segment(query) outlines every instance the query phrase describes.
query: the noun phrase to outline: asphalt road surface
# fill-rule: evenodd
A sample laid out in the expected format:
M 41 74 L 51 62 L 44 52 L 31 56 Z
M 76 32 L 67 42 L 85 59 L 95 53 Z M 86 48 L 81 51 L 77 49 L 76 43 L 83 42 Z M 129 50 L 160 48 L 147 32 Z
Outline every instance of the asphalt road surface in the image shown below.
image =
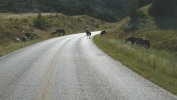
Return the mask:
M 21 49 L 6 55 L 0 58 L 0 100 L 177 100 L 177 97 L 162 89 L 145 79 L 140 76 L 123 65 L 119 62 L 114 60 L 97 47 L 93 42 L 92 37 L 88 40 L 85 33 L 80 33 L 78 34 L 65 36 L 53 38 Z M 99 33 L 100 32 L 92 32 L 92 36 Z

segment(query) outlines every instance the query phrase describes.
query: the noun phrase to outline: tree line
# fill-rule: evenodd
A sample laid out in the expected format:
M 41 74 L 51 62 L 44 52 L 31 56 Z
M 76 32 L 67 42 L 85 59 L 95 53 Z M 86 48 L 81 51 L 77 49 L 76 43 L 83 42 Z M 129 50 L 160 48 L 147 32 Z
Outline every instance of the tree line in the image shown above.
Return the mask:
M 129 16 L 133 19 L 135 19 L 139 17 L 144 17 L 144 16 L 140 11 L 139 13 L 137 9 L 145 5 L 152 3 L 152 5 L 149 12 L 153 15 L 176 16 L 177 16 L 177 9 L 176 4 L 177 6 L 177 0 L 169 0 L 171 1 L 163 0 L 132 0 L 132 2 L 129 8 L 130 9 L 124 9 L 123 6 L 122 0 L 100 0 L 104 2 L 105 2 L 105 8 L 100 9 L 98 10 L 95 5 L 87 2 L 87 0 L 79 0 L 77 4 L 73 4 L 74 1 L 72 0 L 71 1 L 66 3 L 61 1 L 55 0 L 27 0 L 22 1 L 26 3 L 25 7 L 34 7 L 38 8 L 41 12 L 57 12 L 62 13 L 68 15 L 80 15 L 85 14 L 102 20 L 110 22 L 115 22 L 122 18 L 126 17 L 124 16 Z M 14 12 L 18 13 L 21 12 L 20 9 L 16 8 L 16 2 L 13 0 L 9 0 L 6 4 L 2 5 L 1 3 L 0 8 L 0 12 Z M 106 8 L 114 9 L 114 11 L 112 12 Z
M 132 20 L 135 20 L 139 18 L 145 17 L 143 13 L 144 12 L 142 12 L 136 9 L 142 8 L 141 7 L 148 4 L 153 4 L 150 6 L 149 13 L 150 15 L 155 16 L 173 17 L 177 17 L 177 0 L 169 0 L 171 1 L 167 0 L 133 0 L 128 11 L 127 15 L 129 15 Z
M 116 4 L 119 4 L 120 6 L 119 2 L 111 2 L 114 1 L 118 1 L 116 0 L 110 0 L 108 3 L 108 0 L 104 1 L 106 2 L 106 7 L 98 10 L 96 7 L 96 5 L 89 3 L 85 0 L 79 0 L 78 3 L 73 4 L 74 1 L 70 0 L 71 1 L 66 2 L 55 0 L 25 0 L 27 1 L 23 1 L 25 5 L 23 6 L 28 7 L 35 7 L 41 11 L 40 13 L 45 12 L 55 12 L 62 13 L 68 15 L 81 15 L 85 14 L 102 20 L 110 22 L 114 22 L 117 21 L 118 17 L 123 17 L 123 13 L 121 9 L 122 9 L 121 6 L 119 7 L 116 6 Z M 1 5 L 0 6 L 0 12 L 14 12 L 16 13 L 25 12 L 23 11 L 17 7 L 16 2 L 13 0 L 11 0 L 6 3 L 7 4 Z M 107 7 L 112 7 L 118 10 L 115 11 L 117 12 L 112 12 L 108 10 L 107 11 Z M 112 6 L 113 5 L 115 6 Z
M 160 16 L 173 17 L 177 17 L 177 5 L 176 7 L 177 3 L 177 0 L 153 0 L 152 3 L 152 5 L 149 11 L 151 15 Z

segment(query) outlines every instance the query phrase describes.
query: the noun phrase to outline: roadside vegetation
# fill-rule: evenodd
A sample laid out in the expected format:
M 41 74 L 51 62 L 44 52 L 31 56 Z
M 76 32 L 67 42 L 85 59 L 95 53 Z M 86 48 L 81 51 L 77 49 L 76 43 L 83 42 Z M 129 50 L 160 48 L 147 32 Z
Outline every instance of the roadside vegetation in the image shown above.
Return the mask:
M 5 16 L 4 12 L 0 18 L 0 56 L 2 56 L 6 54 L 15 50 L 19 49 L 37 42 L 52 38 L 54 37 L 58 37 L 58 35 L 51 36 L 50 33 L 54 32 L 57 29 L 64 29 L 66 32 L 65 36 L 66 35 L 73 34 L 79 32 L 84 32 L 86 28 L 89 28 L 91 32 L 92 31 L 99 30 L 111 27 L 112 24 L 102 21 L 98 19 L 93 18 L 86 15 L 76 16 L 68 16 L 58 13 L 45 14 L 40 13 L 36 14 L 30 14 L 28 13 L 29 16 L 26 16 L 26 14 L 10 14 L 6 13 L 7 15 Z M 19 37 L 21 41 L 21 37 L 25 35 L 26 32 L 33 33 L 33 32 L 38 34 L 38 36 L 37 37 L 33 37 L 27 38 L 27 42 L 16 42 L 14 41 L 14 37 Z
M 151 13 L 149 9 L 153 10 L 152 9 L 150 4 L 138 10 L 133 14 L 120 22 L 114 27 L 108 30 L 107 32 L 108 33 L 103 36 L 98 35 L 94 37 L 94 42 L 105 52 L 111 56 L 115 59 L 119 61 L 123 64 L 136 72 L 145 78 L 176 95 L 177 95 L 177 40 L 177 19 L 173 15 L 167 16 L 159 16 Z M 128 36 L 143 37 L 151 41 L 151 47 L 150 49 L 146 49 L 142 47 L 136 45 L 132 45 L 130 42 L 125 44 L 125 40 Z

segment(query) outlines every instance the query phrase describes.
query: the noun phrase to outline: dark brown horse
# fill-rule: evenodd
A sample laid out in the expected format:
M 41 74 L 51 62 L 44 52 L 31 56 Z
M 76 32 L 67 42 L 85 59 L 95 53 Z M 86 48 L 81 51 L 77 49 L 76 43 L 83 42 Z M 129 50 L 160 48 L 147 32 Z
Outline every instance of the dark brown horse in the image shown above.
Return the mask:
M 101 33 L 101 37 L 102 36 L 107 33 L 106 30 L 102 30 L 104 31 L 101 31 L 100 35 Z
M 86 30 L 87 40 L 89 38 L 90 40 L 91 36 L 91 32 L 88 30 Z
M 27 41 L 27 37 L 26 36 L 22 36 L 21 40 L 22 42 L 26 42 Z
M 146 48 L 147 49 L 151 48 L 150 47 L 150 41 L 146 39 L 142 38 L 141 38 L 136 41 L 134 42 L 140 46 L 142 46 Z
M 133 46 L 134 44 L 138 39 L 142 39 L 138 37 L 128 36 L 130 37 L 126 38 L 125 43 L 129 42 L 128 41 L 132 43 Z
M 53 35 L 58 34 L 58 32 L 53 32 L 49 35 Z
M 38 36 L 38 34 L 36 33 L 25 33 L 25 36 L 28 37 Z
M 25 33 L 26 38 L 27 37 L 30 37 L 33 33 Z
M 65 30 L 63 29 L 58 29 L 55 31 L 59 34 L 58 35 L 61 33 L 63 33 L 63 37 L 65 34 Z

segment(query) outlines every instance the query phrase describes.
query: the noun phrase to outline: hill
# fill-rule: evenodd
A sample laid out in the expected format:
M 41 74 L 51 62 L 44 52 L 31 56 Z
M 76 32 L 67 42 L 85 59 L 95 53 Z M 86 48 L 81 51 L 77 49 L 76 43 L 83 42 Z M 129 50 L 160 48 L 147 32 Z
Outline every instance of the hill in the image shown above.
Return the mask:
M 146 6 L 138 10 L 141 14 L 145 14 L 145 18 L 139 18 L 135 20 L 133 20 L 129 17 L 128 17 L 121 21 L 114 27 L 110 28 L 106 35 L 102 37 L 97 35 L 94 39 L 95 43 L 103 50 L 112 57 L 136 72 L 140 75 L 149 80 L 169 91 L 174 94 L 177 95 L 177 60 L 177 43 L 176 45 L 177 39 L 177 20 L 175 17 L 163 16 L 150 16 L 149 13 L 149 7 L 151 7 L 151 5 Z M 146 39 L 150 40 L 151 47 L 150 49 L 146 49 L 142 46 L 137 45 L 133 45 L 129 42 L 125 43 L 125 39 L 130 36 L 140 37 L 144 37 Z
M 57 13 L 38 13 L 40 14 L 35 13 L 17 14 L 4 13 L 0 14 L 0 19 L 1 23 L 0 24 L 0 56 L 1 56 L 15 50 L 26 46 L 37 42 L 45 40 L 51 38 L 56 37 L 59 35 L 50 36 L 50 33 L 54 32 L 57 29 L 65 29 L 66 33 L 66 35 L 73 34 L 79 32 L 84 32 L 86 28 L 89 28 L 91 32 L 92 31 L 100 30 L 112 27 L 113 24 L 111 23 L 105 22 L 100 20 L 86 15 L 68 16 L 63 14 Z M 28 38 L 27 42 L 16 42 L 14 41 L 14 37 L 19 37 L 21 41 L 21 38 L 26 32 L 31 33 L 36 33 L 39 35 L 36 37 L 31 36 L 33 37 Z

